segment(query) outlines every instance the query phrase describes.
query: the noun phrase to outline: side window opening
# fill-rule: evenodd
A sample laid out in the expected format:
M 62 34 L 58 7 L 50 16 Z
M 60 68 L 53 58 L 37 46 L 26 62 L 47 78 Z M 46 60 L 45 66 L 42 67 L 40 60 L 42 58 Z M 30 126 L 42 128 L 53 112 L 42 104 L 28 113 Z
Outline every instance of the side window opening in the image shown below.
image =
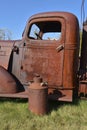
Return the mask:
M 59 40 L 61 37 L 61 22 L 55 21 L 47 21 L 43 22 L 33 23 L 30 28 L 31 28 L 28 36 L 30 39 L 45 40 Z
M 36 39 L 37 39 L 37 35 L 39 35 L 40 30 L 38 26 L 35 24 L 34 23 L 31 27 L 29 35 L 29 38 Z

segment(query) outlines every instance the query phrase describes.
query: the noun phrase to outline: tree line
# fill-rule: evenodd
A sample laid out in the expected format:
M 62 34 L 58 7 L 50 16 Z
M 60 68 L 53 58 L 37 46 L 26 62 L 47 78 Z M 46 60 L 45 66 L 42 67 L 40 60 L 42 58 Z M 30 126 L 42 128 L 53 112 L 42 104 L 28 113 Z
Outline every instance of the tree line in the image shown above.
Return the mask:
M 12 33 L 11 32 L 9 29 L 0 29 L 0 40 L 11 40 Z

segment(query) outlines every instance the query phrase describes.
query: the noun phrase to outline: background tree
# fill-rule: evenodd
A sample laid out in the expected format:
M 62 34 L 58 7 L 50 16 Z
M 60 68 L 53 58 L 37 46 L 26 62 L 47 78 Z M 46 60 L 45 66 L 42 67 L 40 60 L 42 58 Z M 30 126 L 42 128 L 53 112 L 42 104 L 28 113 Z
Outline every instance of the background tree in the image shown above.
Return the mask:
M 0 40 L 11 40 L 12 34 L 10 30 L 6 29 L 0 29 Z

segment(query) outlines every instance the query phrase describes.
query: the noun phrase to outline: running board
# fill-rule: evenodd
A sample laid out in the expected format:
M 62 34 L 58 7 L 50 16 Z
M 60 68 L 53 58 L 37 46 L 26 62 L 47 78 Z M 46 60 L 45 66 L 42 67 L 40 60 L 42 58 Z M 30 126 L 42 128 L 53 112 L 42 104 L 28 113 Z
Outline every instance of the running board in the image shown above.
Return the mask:
M 25 92 L 20 92 L 12 94 L 0 94 L 0 97 L 13 98 L 28 98 L 28 91 L 23 91 Z

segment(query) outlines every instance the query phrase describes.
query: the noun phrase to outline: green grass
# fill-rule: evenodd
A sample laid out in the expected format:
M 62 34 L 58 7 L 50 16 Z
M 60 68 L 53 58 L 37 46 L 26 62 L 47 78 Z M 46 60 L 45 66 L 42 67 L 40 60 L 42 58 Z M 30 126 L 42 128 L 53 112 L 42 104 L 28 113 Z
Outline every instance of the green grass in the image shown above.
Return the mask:
M 86 130 L 87 128 L 87 101 L 85 101 L 79 100 L 78 102 L 76 101 L 73 103 L 69 103 L 51 102 L 49 104 L 50 112 L 46 115 L 42 116 L 38 116 L 32 113 L 28 110 L 28 101 L 27 101 L 23 99 L 0 99 L 0 130 Z

